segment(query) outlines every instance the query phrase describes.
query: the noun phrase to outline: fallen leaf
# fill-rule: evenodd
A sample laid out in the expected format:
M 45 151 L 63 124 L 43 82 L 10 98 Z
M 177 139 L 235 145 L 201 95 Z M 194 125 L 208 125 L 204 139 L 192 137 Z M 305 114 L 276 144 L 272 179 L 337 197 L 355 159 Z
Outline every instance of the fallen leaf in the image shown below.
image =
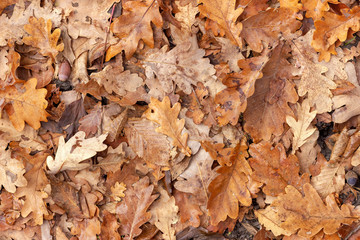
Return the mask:
M 154 47 L 153 31 L 151 25 L 151 23 L 158 27 L 162 27 L 163 21 L 159 11 L 159 5 L 157 0 L 147 0 L 142 2 L 131 1 L 127 2 L 122 5 L 124 12 L 121 16 L 115 19 L 111 26 L 111 30 L 115 35 L 121 39 L 116 45 L 112 45 L 107 51 L 106 56 L 106 61 L 108 61 L 123 50 L 125 51 L 126 58 L 129 59 L 133 55 L 137 48 L 140 40 L 152 48 Z
M 59 52 L 63 51 L 64 47 L 64 43 L 57 44 L 61 33 L 61 31 L 59 28 L 51 32 L 52 28 L 52 23 L 50 19 L 48 19 L 45 26 L 45 20 L 42 18 L 37 19 L 37 18 L 31 16 L 29 19 L 29 24 L 25 25 L 24 28 L 25 30 L 30 36 L 23 38 L 23 42 L 28 45 L 30 45 L 39 48 L 42 55 L 50 57 L 54 61 L 58 53 Z
M 71 234 L 79 236 L 79 240 L 97 240 L 97 234 L 101 234 L 101 228 L 100 221 L 96 218 L 91 218 L 89 219 L 84 219 L 81 221 L 75 221 L 74 227 L 71 230 Z
M 179 191 L 175 191 L 173 195 L 175 198 L 175 203 L 179 208 L 180 222 L 196 228 L 200 226 L 200 216 L 204 213 L 200 210 L 200 206 L 198 202 L 196 202 L 196 198 L 192 194 Z
M 200 13 L 214 21 L 215 21 L 222 30 L 225 31 L 227 38 L 231 40 L 233 44 L 237 45 L 242 48 L 242 42 L 239 36 L 241 32 L 242 28 L 242 23 L 236 23 L 237 19 L 243 11 L 243 8 L 240 7 L 236 8 L 236 0 L 228 0 L 224 1 L 218 0 L 208 0 L 206 1 L 202 0 L 198 0 L 198 8 Z
M 304 194 L 303 196 L 295 187 L 288 185 L 285 190 L 285 194 L 279 196 L 271 205 L 264 209 L 255 211 L 255 214 L 258 218 L 260 223 L 264 225 L 268 229 L 272 231 L 275 236 L 278 236 L 282 234 L 289 236 L 296 233 L 301 237 L 310 238 L 316 235 L 319 231 L 323 229 L 324 233 L 329 235 L 337 232 L 342 223 L 348 225 L 357 220 L 359 217 L 352 213 L 352 206 L 345 204 L 339 208 L 333 195 L 329 195 L 326 199 L 324 203 L 314 188 L 308 183 L 303 186 Z
M 149 185 L 149 181 L 148 177 L 144 177 L 133 185 L 125 191 L 125 197 L 116 208 L 117 215 L 120 220 L 121 224 L 119 230 L 120 234 L 124 235 L 124 239 L 132 239 L 139 235 L 142 231 L 140 228 L 143 224 L 150 220 L 151 214 L 148 210 L 149 207 L 157 197 L 156 195 L 152 195 L 154 185 Z
M 47 121 L 48 114 L 45 110 L 48 104 L 45 98 L 47 91 L 45 88 L 39 89 L 35 89 L 37 82 L 35 78 L 30 79 L 18 90 L 16 86 L 7 86 L 4 90 L 0 90 L 0 97 L 2 100 L 1 108 L 5 109 L 8 115 L 10 120 L 16 129 L 16 130 L 21 131 L 25 128 L 25 122 L 35 129 L 37 129 L 41 127 L 40 121 Z
M 149 108 L 145 113 L 146 118 L 159 124 L 160 126 L 156 128 L 156 132 L 162 133 L 172 138 L 174 146 L 180 148 L 181 152 L 188 156 L 192 155 L 191 154 L 191 150 L 187 145 L 188 134 L 186 133 L 182 134 L 183 128 L 184 128 L 185 120 L 183 119 L 179 120 L 177 117 L 179 113 L 181 107 L 179 103 L 174 104 L 172 108 L 170 104 L 170 100 L 166 95 L 162 102 L 154 98 L 151 98 L 151 103 L 149 104 Z
M 113 197 L 115 201 L 121 201 L 121 198 L 125 197 L 124 191 L 126 190 L 126 186 L 122 181 L 121 183 L 117 182 L 116 182 L 112 188 L 111 186 L 111 190 L 112 194 L 111 197 Z
M 302 0 L 304 10 L 306 11 L 306 16 L 307 18 L 311 18 L 315 21 L 319 20 L 323 17 L 324 13 L 329 11 L 330 9 L 329 3 L 333 3 L 334 4 L 338 3 L 338 0 Z
M 98 126 L 101 125 L 101 120 L 102 108 L 101 104 L 98 104 L 94 106 L 94 107 L 90 112 L 89 114 L 83 117 L 79 120 L 79 123 L 80 125 L 78 129 L 79 131 L 83 131 L 86 133 L 86 137 L 88 137 L 90 134 L 95 135 L 98 131 Z
M 160 187 L 158 189 L 160 193 L 160 198 L 153 203 L 150 208 L 150 212 L 152 216 L 150 223 L 154 224 L 162 233 L 162 239 L 169 240 L 176 240 L 175 233 L 175 229 L 173 225 L 177 223 L 178 219 L 178 206 L 175 205 L 175 200 L 174 196 L 169 196 L 167 192 L 164 188 Z
M 274 49 L 271 57 L 263 69 L 263 77 L 255 82 L 255 91 L 253 95 L 248 98 L 247 109 L 244 113 L 244 119 L 245 121 L 244 130 L 249 133 L 256 143 L 263 139 L 266 141 L 271 139 L 272 135 L 279 136 L 283 133 L 284 129 L 283 124 L 285 123 L 286 115 L 293 116 L 293 112 L 287 103 L 296 103 L 298 99 L 294 84 L 289 81 L 292 77 L 292 67 L 288 61 L 284 58 L 288 55 L 289 48 L 285 44 L 281 44 Z
M 317 113 L 316 111 L 311 111 L 310 113 L 310 107 L 308 99 L 307 99 L 302 102 L 301 106 L 300 108 L 300 104 L 297 104 L 297 116 L 297 120 L 291 116 L 287 116 L 286 119 L 287 124 L 290 126 L 291 130 L 293 133 L 292 150 L 292 154 L 294 154 L 296 150 L 306 143 L 307 139 L 315 132 L 316 128 L 312 126 L 310 126 Z
M 187 94 L 190 94 L 193 90 L 192 85 L 196 86 L 198 82 L 203 83 L 206 87 L 206 83 L 212 78 L 215 73 L 215 69 L 210 63 L 209 59 L 204 58 L 205 51 L 194 46 L 189 42 L 185 42 L 168 51 L 168 46 L 164 46 L 162 49 L 148 52 L 142 62 L 145 68 L 145 73 L 148 79 L 145 82 L 158 80 L 164 93 L 170 93 L 174 91 L 172 82 L 174 81 L 179 88 Z
M 240 36 L 249 44 L 250 48 L 256 52 L 262 52 L 264 47 L 263 46 L 263 41 L 266 47 L 271 46 L 275 46 L 279 38 L 279 34 L 286 38 L 292 33 L 301 27 L 301 22 L 297 20 L 297 14 L 289 8 L 279 8 L 273 9 L 273 8 L 266 11 L 261 12 L 256 15 L 250 17 L 242 22 L 243 28 Z
M 210 218 L 210 222 L 212 225 L 216 225 L 221 221 L 226 220 L 227 216 L 234 219 L 238 216 L 239 210 L 239 202 L 245 206 L 250 206 L 252 201 L 250 193 L 247 187 L 248 178 L 251 174 L 252 170 L 245 158 L 248 157 L 247 150 L 247 146 L 244 144 L 238 144 L 235 148 L 231 158 L 232 164 L 231 166 L 225 166 L 220 168 L 216 171 L 219 175 L 209 184 L 208 190 L 210 194 L 207 207 L 209 211 Z
M 103 221 L 101 224 L 101 230 L 100 237 L 106 239 L 117 240 L 121 240 L 121 237 L 118 231 L 118 229 L 120 225 L 114 215 L 105 210 L 104 213 Z
M 81 162 L 94 156 L 98 152 L 105 150 L 108 146 L 102 143 L 106 138 L 107 134 L 99 135 L 101 136 L 85 139 L 85 132 L 79 131 L 71 138 L 65 143 L 64 137 L 62 135 L 59 139 L 58 149 L 55 155 L 55 160 L 52 156 L 48 156 L 46 160 L 48 168 L 50 169 L 50 173 L 54 174 L 60 171 L 69 170 L 79 170 L 87 168 L 89 165 L 89 163 L 81 163 Z
M 279 143 L 274 147 L 268 142 L 260 142 L 259 144 L 250 144 L 249 153 L 253 156 L 249 160 L 250 165 L 254 170 L 251 176 L 252 179 L 265 184 L 263 191 L 266 195 L 277 196 L 285 191 L 286 185 L 291 185 L 301 191 L 303 185 L 310 182 L 308 174 L 299 175 L 299 163 L 297 157 L 294 155 L 287 156 L 283 145 Z

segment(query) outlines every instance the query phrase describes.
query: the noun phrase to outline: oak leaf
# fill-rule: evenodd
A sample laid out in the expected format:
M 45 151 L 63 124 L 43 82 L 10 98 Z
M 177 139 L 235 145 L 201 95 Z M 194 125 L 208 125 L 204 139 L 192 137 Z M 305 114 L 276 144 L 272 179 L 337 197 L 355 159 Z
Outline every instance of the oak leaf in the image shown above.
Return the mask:
M 316 111 L 311 111 L 310 113 L 310 107 L 308 99 L 305 99 L 302 103 L 300 108 L 300 104 L 297 104 L 297 120 L 291 116 L 287 116 L 286 119 L 287 124 L 290 126 L 291 130 L 293 133 L 292 150 L 292 154 L 294 154 L 296 150 L 306 143 L 307 139 L 315 132 L 316 128 L 312 126 L 310 126 L 317 113 Z
M 315 28 L 316 29 L 313 36 L 313 40 L 311 43 L 312 47 L 318 52 L 320 53 L 319 57 L 319 61 L 325 60 L 327 63 L 330 59 L 331 55 L 332 54 L 336 55 L 335 47 L 335 43 L 338 41 L 343 42 L 347 40 L 349 36 L 351 37 L 353 32 L 356 32 L 360 30 L 360 6 L 356 6 L 352 8 L 341 8 L 341 14 L 337 14 L 330 12 L 324 12 L 324 13 L 321 19 L 314 22 Z
M 172 138 L 174 146 L 178 147 L 184 155 L 191 156 L 191 150 L 187 145 L 188 133 L 181 134 L 184 128 L 185 120 L 183 119 L 179 120 L 177 118 L 179 114 L 181 107 L 180 103 L 175 104 L 171 108 L 169 97 L 165 96 L 162 102 L 154 98 L 151 98 L 151 103 L 149 104 L 149 108 L 145 113 L 146 118 L 150 120 L 159 124 L 160 126 L 156 128 L 156 132 L 162 133 Z
M 83 219 L 82 221 L 75 221 L 75 223 L 71 230 L 71 234 L 79 236 L 79 240 L 97 240 L 97 234 L 101 234 L 101 225 L 99 219 L 95 217 L 87 219 Z
M 0 106 L 5 109 L 14 127 L 19 131 L 22 131 L 25 126 L 25 122 L 35 129 L 40 128 L 40 121 L 47 121 L 48 114 L 45 110 L 48 104 L 45 98 L 47 91 L 46 89 L 36 89 L 37 82 L 38 81 L 34 78 L 27 80 L 23 86 L 23 88 L 18 90 L 17 86 L 7 86 L 4 90 L 0 90 L 0 97 L 4 103 Z
M 224 165 L 230 166 L 232 165 L 232 161 L 231 159 L 233 156 L 235 149 L 233 148 L 224 148 L 225 145 L 222 143 L 213 143 L 209 141 L 203 141 L 201 145 L 210 155 L 213 159 L 217 161 L 221 166 L 226 166 Z
M 20 161 L 16 159 L 11 157 L 11 152 L 3 149 L 1 151 L 0 149 L 1 154 L 0 155 L 0 186 L 4 186 L 5 190 L 11 193 L 15 193 L 16 189 L 16 187 L 24 187 L 27 185 L 27 181 L 24 177 L 23 174 L 25 173 L 25 169 L 24 164 Z
M 242 42 L 239 36 L 241 32 L 242 27 L 242 23 L 236 23 L 237 19 L 243 11 L 243 8 L 240 7 L 236 8 L 236 0 L 228 0 L 224 1 L 218 0 L 198 0 L 198 6 L 200 13 L 207 17 L 216 22 L 221 29 L 225 32 L 227 38 L 231 40 L 233 44 L 237 45 L 242 48 Z
M 239 6 L 243 8 L 244 8 L 244 10 L 239 19 L 242 20 L 244 20 L 252 16 L 256 15 L 260 12 L 265 11 L 269 6 L 267 1 L 265 0 L 239 0 Z
M 266 46 L 274 46 L 278 40 L 280 34 L 286 38 L 292 33 L 301 27 L 301 22 L 297 20 L 297 13 L 288 8 L 281 8 L 283 7 L 274 9 L 272 8 L 266 11 L 257 14 L 247 19 L 242 22 L 243 28 L 240 36 L 244 38 L 249 45 L 251 49 L 257 52 L 262 52 L 263 48 L 263 41 Z
M 175 200 L 174 196 L 170 196 L 164 188 L 160 187 L 158 189 L 160 194 L 160 198 L 158 199 L 151 205 L 150 210 L 152 217 L 149 222 L 153 224 L 162 232 L 162 239 L 169 240 L 176 240 L 175 233 L 175 229 L 173 225 L 177 223 L 179 218 L 177 212 L 178 214 L 178 206 L 175 205 Z
M 121 198 L 125 197 L 124 191 L 126 190 L 126 186 L 122 181 L 121 183 L 117 182 L 114 184 L 115 185 L 111 187 L 111 191 L 112 193 L 111 197 L 113 197 L 115 201 L 121 201 Z
M 154 123 L 146 119 L 129 119 L 125 126 L 125 135 L 128 139 L 129 145 L 138 156 L 142 158 L 147 162 L 161 166 L 165 166 L 169 167 L 169 165 L 171 146 L 167 139 L 166 135 L 155 131 Z
M 319 20 L 323 17 L 324 13 L 330 10 L 329 2 L 330 3 L 334 4 L 338 3 L 338 0 L 302 0 L 304 10 L 306 11 L 306 15 L 305 15 L 307 18 L 311 18 L 315 21 Z
M 91 109 L 90 113 L 79 119 L 79 123 L 80 125 L 78 129 L 79 131 L 83 131 L 86 133 L 86 137 L 88 137 L 90 134 L 95 135 L 98 131 L 98 126 L 100 126 L 102 121 L 102 115 L 101 117 L 103 110 L 101 104 L 96 104 L 93 109 Z
M 200 226 L 200 215 L 203 215 L 203 212 L 200 210 L 200 206 L 198 201 L 196 201 L 196 197 L 192 194 L 179 191 L 175 190 L 173 194 L 175 198 L 175 202 L 176 204 L 179 208 L 180 222 L 186 224 L 186 226 L 192 226 L 196 228 Z
M 262 70 L 269 58 L 266 53 L 261 56 L 247 59 L 242 59 L 238 61 L 238 65 L 242 71 L 238 73 L 233 73 L 227 74 L 225 78 L 221 81 L 228 87 L 216 94 L 215 99 L 215 103 L 219 104 L 216 110 L 222 115 L 218 117 L 218 121 L 220 125 L 225 125 L 230 122 L 232 125 L 236 125 L 238 121 L 241 112 L 244 112 L 247 106 L 247 98 L 253 95 L 255 90 L 255 84 L 256 80 L 263 77 Z
M 288 52 L 289 50 L 286 44 L 280 44 L 274 49 L 271 57 L 263 69 L 263 77 L 255 82 L 255 91 L 253 95 L 248 98 L 247 108 L 244 113 L 244 118 L 245 122 L 244 129 L 251 135 L 255 142 L 262 140 L 268 141 L 273 136 L 280 136 L 284 130 L 283 124 L 285 123 L 286 115 L 293 116 L 293 112 L 288 105 L 288 103 L 295 103 L 298 99 L 294 84 L 289 81 L 294 76 L 292 76 L 294 69 L 290 63 L 286 60 L 286 56 L 289 56 Z
M 159 11 L 159 4 L 157 0 L 147 0 L 145 1 L 128 1 L 122 5 L 124 12 L 121 16 L 115 19 L 111 26 L 111 30 L 115 35 L 121 39 L 116 45 L 112 45 L 107 51 L 106 56 L 106 61 L 108 61 L 123 50 L 125 51 L 126 58 L 129 59 L 133 55 L 137 48 L 139 41 L 143 40 L 145 44 L 146 44 L 152 48 L 154 47 L 153 31 L 151 25 L 151 23 L 158 27 L 162 27 L 163 21 Z
M 79 170 L 87 168 L 90 165 L 87 163 L 81 163 L 81 162 L 94 156 L 98 152 L 105 150 L 108 146 L 102 143 L 106 138 L 107 134 L 103 134 L 97 137 L 85 139 L 85 132 L 79 131 L 65 143 L 64 137 L 62 135 L 59 139 L 59 143 L 57 151 L 54 159 L 52 156 L 48 156 L 46 160 L 48 168 L 50 169 L 50 173 L 54 174 L 60 171 L 69 170 Z
M 329 195 L 333 193 L 339 193 L 343 188 L 345 184 L 345 171 L 344 164 L 336 162 L 335 164 L 329 163 L 322 154 L 318 154 L 317 163 L 321 165 L 321 169 L 319 175 L 312 176 L 311 180 L 311 184 L 317 191 L 320 196 L 324 199 Z
M 101 224 L 101 236 L 100 234 L 101 239 L 121 240 L 121 237 L 118 231 L 120 224 L 117 220 L 116 216 L 112 214 L 106 210 L 104 210 L 104 214 L 103 221 Z
M 259 144 L 250 144 L 249 153 L 253 156 L 249 160 L 250 165 L 254 170 L 251 176 L 254 180 L 264 183 L 263 192 L 268 195 L 273 196 L 277 196 L 284 192 L 286 186 L 291 185 L 300 190 L 305 183 L 310 183 L 309 175 L 306 173 L 299 177 L 299 163 L 297 158 L 294 154 L 287 157 L 283 145 L 280 143 L 274 147 L 268 142 L 260 142 Z
M 18 198 L 25 197 L 25 202 L 21 209 L 21 213 L 22 217 L 26 217 L 30 215 L 36 225 L 42 225 L 43 221 L 43 217 L 49 215 L 44 199 L 48 197 L 48 193 L 45 192 L 45 188 L 49 183 L 48 179 L 45 173 L 45 162 L 46 154 L 39 153 L 34 156 L 35 162 L 33 166 L 24 176 L 28 183 L 26 186 L 18 188 L 14 195 Z
M 300 151 L 295 152 L 299 160 L 300 170 L 300 172 L 305 173 L 310 173 L 309 168 L 316 160 L 317 155 L 320 151 L 320 147 L 317 142 L 319 136 L 319 132 L 317 129 L 307 140 L 300 148 Z
M 194 46 L 189 42 L 185 42 L 168 51 L 168 45 L 164 46 L 162 49 L 154 51 L 149 51 L 146 56 L 142 61 L 145 68 L 145 73 L 147 77 L 147 81 L 155 81 L 156 78 L 159 81 L 163 91 L 166 93 L 170 93 L 174 91 L 172 82 L 173 80 L 184 93 L 189 94 L 193 91 L 192 85 L 197 85 L 197 82 L 202 82 L 206 87 L 206 84 L 210 79 L 214 77 L 215 71 L 214 67 L 210 63 L 209 59 L 204 58 L 205 51 Z
M 208 189 L 210 193 L 210 198 L 209 196 L 207 207 L 209 211 L 211 225 L 216 225 L 221 221 L 226 220 L 227 216 L 233 219 L 237 218 L 239 211 L 239 202 L 245 206 L 251 206 L 252 201 L 250 192 L 247 187 L 247 183 L 252 172 L 252 170 L 249 164 L 245 159 L 248 155 L 247 150 L 247 146 L 244 144 L 238 144 L 235 148 L 231 158 L 232 166 L 223 166 L 216 171 L 219 175 L 209 184 Z
M 31 36 L 24 37 L 22 41 L 26 44 L 39 48 L 42 55 L 50 57 L 54 62 L 56 55 L 57 57 L 58 52 L 63 51 L 64 47 L 64 43 L 57 44 L 61 33 L 61 30 L 58 28 L 51 32 L 52 28 L 52 24 L 51 19 L 47 20 L 46 25 L 45 24 L 45 20 L 42 18 L 37 19 L 34 17 L 29 17 L 29 24 L 24 26 L 25 31 Z
M 332 107 L 331 97 L 332 97 L 331 89 L 335 89 L 336 85 L 332 77 L 324 75 L 329 71 L 329 68 L 318 62 L 316 52 L 312 50 L 309 45 L 313 31 L 309 31 L 306 35 L 297 39 L 293 41 L 294 45 L 292 46 L 294 59 L 295 58 L 300 66 L 301 74 L 301 78 L 298 84 L 298 92 L 299 96 L 305 96 L 307 93 L 307 97 L 309 100 L 309 104 L 314 106 L 318 113 L 322 113 L 326 112 L 331 111 Z M 336 67 L 335 65 L 330 67 Z
M 125 191 L 125 197 L 116 208 L 116 213 L 117 213 L 121 223 L 119 230 L 120 234 L 125 236 L 124 239 L 133 239 L 143 231 L 140 228 L 143 224 L 150 220 L 151 214 L 148 210 L 149 207 L 157 197 L 156 195 L 152 195 L 154 185 L 149 185 L 149 181 L 148 177 L 144 177 L 133 185 Z
M 332 195 L 327 196 L 324 203 L 314 188 L 308 183 L 303 186 L 304 196 L 295 187 L 288 185 L 285 190 L 285 194 L 281 195 L 269 206 L 264 209 L 256 211 L 255 214 L 258 218 L 260 223 L 264 225 L 266 229 L 271 230 L 274 234 L 276 236 L 283 234 L 287 236 L 297 233 L 300 237 L 311 238 L 323 229 L 324 233 L 330 235 L 336 233 L 342 224 L 348 225 L 355 221 L 357 221 L 358 217 L 352 213 L 352 206 L 345 204 L 339 208 L 334 196 Z

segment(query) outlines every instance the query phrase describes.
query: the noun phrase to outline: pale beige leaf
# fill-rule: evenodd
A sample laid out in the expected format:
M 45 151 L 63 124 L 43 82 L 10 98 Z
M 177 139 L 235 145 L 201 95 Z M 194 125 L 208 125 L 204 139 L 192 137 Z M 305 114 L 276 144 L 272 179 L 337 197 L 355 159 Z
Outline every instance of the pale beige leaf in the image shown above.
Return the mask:
M 297 103 L 297 118 L 299 119 L 295 120 L 292 116 L 286 116 L 286 121 L 289 126 L 290 126 L 291 130 L 293 133 L 292 150 L 292 154 L 294 154 L 297 149 L 300 148 L 315 131 L 316 129 L 315 127 L 311 126 L 311 122 L 312 122 L 316 115 L 316 111 L 311 111 L 310 113 L 310 107 L 308 99 L 306 99 L 302 102 L 301 107 L 299 103 Z
M 300 151 L 295 152 L 299 160 L 300 170 L 301 173 L 310 173 L 309 168 L 316 160 L 317 154 L 321 151 L 320 147 L 317 143 L 317 141 L 319 136 L 319 132 L 317 129 L 307 140 L 300 148 Z
M 126 190 L 126 184 L 122 182 L 121 183 L 117 182 L 111 187 L 111 194 L 112 192 L 111 196 L 117 201 L 121 201 L 122 198 L 125 197 L 124 191 Z
M 23 174 L 25 173 L 25 169 L 24 164 L 20 161 L 16 159 L 11 157 L 11 153 L 10 150 L 6 151 L 2 148 L 0 151 L 0 186 L 4 187 L 7 192 L 13 193 L 16 191 L 16 187 L 24 187 L 27 185 L 27 181 L 24 177 Z
M 151 205 L 150 212 L 152 216 L 150 222 L 154 224 L 162 233 L 162 239 L 169 240 L 176 240 L 175 233 L 175 229 L 173 225 L 177 223 L 179 219 L 178 212 L 178 206 L 175 205 L 175 200 L 174 195 L 170 197 L 165 189 L 161 187 L 158 188 L 160 194 L 160 198 Z
M 145 69 L 145 73 L 147 77 L 147 81 L 153 81 L 157 79 L 165 93 L 171 93 L 174 89 L 172 82 L 173 80 L 179 88 L 187 94 L 190 94 L 193 90 L 192 85 L 196 86 L 198 81 L 204 84 L 212 78 L 215 73 L 215 69 L 210 63 L 209 59 L 203 58 L 206 51 L 194 46 L 189 42 L 185 42 L 168 51 L 168 46 L 164 46 L 161 50 L 150 50 L 142 62 Z
M 69 170 L 79 170 L 84 169 L 90 165 L 87 163 L 81 163 L 81 162 L 94 156 L 98 152 L 105 150 L 107 147 L 103 142 L 106 138 L 107 134 L 99 135 L 101 136 L 85 139 L 85 132 L 79 131 L 65 143 L 64 137 L 62 136 L 60 137 L 59 142 L 58 149 L 55 156 L 55 160 L 52 156 L 48 156 L 46 160 L 48 168 L 50 169 L 50 173 L 54 174 L 60 171 Z
M 324 75 L 329 71 L 329 68 L 323 65 L 318 62 L 318 57 L 316 51 L 312 48 L 310 44 L 313 32 L 314 31 L 309 31 L 307 34 L 293 41 L 294 43 L 292 46 L 293 51 L 293 55 L 297 61 L 298 66 L 299 65 L 302 72 L 300 81 L 297 83 L 298 87 L 298 93 L 301 97 L 306 95 L 309 100 L 309 104 L 315 107 L 315 108 L 319 114 L 321 113 L 328 112 L 332 110 L 332 102 L 331 100 L 332 96 L 331 89 L 335 89 L 336 85 L 331 75 L 328 77 Z

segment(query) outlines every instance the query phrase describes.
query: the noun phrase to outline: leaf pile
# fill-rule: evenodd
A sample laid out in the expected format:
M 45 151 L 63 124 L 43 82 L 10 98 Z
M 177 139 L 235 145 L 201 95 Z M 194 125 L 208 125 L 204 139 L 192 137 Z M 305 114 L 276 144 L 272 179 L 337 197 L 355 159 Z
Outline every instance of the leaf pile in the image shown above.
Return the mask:
M 346 0 L 197 0 L 108 0 L 104 1 L 22 0 L 9 0 L 0 2 L 0 208 L 0 239 L 67 239 L 71 240 L 122 239 L 224 239 L 230 236 L 238 221 L 256 239 L 357 239 L 360 235 L 359 211 L 360 169 L 360 6 L 358 1 Z

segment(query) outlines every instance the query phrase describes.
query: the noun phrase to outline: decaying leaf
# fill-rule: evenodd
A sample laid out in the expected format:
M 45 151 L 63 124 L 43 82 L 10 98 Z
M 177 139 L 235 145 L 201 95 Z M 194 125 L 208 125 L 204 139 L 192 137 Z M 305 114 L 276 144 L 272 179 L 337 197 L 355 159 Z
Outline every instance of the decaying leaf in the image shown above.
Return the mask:
M 25 122 L 35 129 L 40 128 L 40 121 L 47 121 L 48 114 L 45 110 L 48 104 L 48 103 L 45 99 L 46 93 L 47 95 L 47 90 L 43 88 L 41 89 L 36 89 L 37 80 L 33 78 L 24 83 L 23 88 L 18 89 L 14 86 L 7 86 L 4 90 L 0 90 L 0 99 L 2 99 L 2 103 L 0 106 L 5 109 L 11 121 L 14 126 L 18 131 L 22 131 L 25 126 Z
M 264 193 L 271 196 L 277 196 L 285 191 L 286 185 L 291 185 L 300 190 L 305 183 L 309 183 L 309 175 L 307 174 L 299 175 L 299 165 L 297 157 L 294 155 L 287 156 L 284 148 L 282 144 L 279 144 L 274 147 L 268 142 L 263 142 L 256 144 L 250 144 L 249 152 L 253 158 L 249 158 L 249 162 L 254 171 L 251 177 L 255 180 L 265 184 L 263 188 Z
M 98 152 L 105 150 L 107 147 L 103 142 L 106 138 L 107 134 L 99 135 L 101 136 L 85 139 L 85 132 L 79 131 L 71 138 L 65 143 L 64 137 L 62 135 L 59 139 L 58 149 L 55 156 L 55 160 L 51 155 L 46 159 L 47 165 L 50 170 L 50 173 L 54 174 L 60 171 L 69 170 L 79 170 L 84 169 L 89 166 L 89 163 L 81 163 L 81 162 L 94 156 Z
M 32 36 L 24 37 L 23 39 L 24 43 L 35 47 L 39 48 L 42 55 L 50 57 L 54 60 L 58 53 L 58 52 L 63 51 L 64 47 L 64 43 L 57 44 L 61 33 L 61 31 L 59 28 L 51 32 L 52 28 L 52 23 L 50 19 L 48 19 L 45 26 L 45 20 L 42 18 L 37 19 L 34 17 L 29 17 L 29 24 L 24 26 L 25 31 Z
M 292 150 L 292 154 L 294 154 L 297 149 L 301 147 L 314 132 L 315 132 L 316 128 L 310 126 L 311 122 L 312 122 L 316 115 L 316 111 L 311 111 L 310 113 L 310 107 L 308 99 L 304 100 L 301 106 L 298 104 L 297 112 L 298 118 L 296 121 L 293 117 L 287 116 L 286 119 L 287 124 L 290 126 L 291 130 L 293 133 Z
M 252 172 L 251 167 L 245 159 L 248 155 L 246 151 L 248 147 L 244 144 L 238 144 L 235 148 L 231 159 L 232 165 L 222 167 L 217 170 L 218 176 L 210 183 L 208 187 L 210 194 L 207 207 L 209 211 L 211 224 L 216 225 L 221 221 L 226 220 L 227 216 L 234 219 L 238 216 L 239 210 L 239 202 L 245 206 L 251 206 L 251 196 L 247 186 L 248 178 Z
M 342 224 L 350 224 L 358 219 L 358 216 L 352 213 L 352 206 L 345 204 L 339 208 L 333 195 L 329 195 L 326 199 L 324 203 L 314 188 L 308 183 L 303 186 L 304 195 L 301 194 L 294 186 L 288 185 L 285 190 L 285 194 L 279 196 L 271 205 L 264 209 L 256 211 L 255 214 L 258 218 L 260 223 L 273 232 L 276 237 L 282 234 L 289 236 L 297 232 L 298 235 L 302 237 L 309 238 L 316 235 L 319 231 L 323 229 L 324 233 L 329 235 L 337 232 L 341 225 Z
M 170 104 L 170 99 L 166 96 L 162 102 L 154 98 L 151 98 L 151 103 L 149 104 L 149 108 L 144 115 L 150 120 L 155 122 L 159 124 L 160 126 L 156 128 L 156 132 L 162 133 L 172 138 L 174 146 L 178 147 L 184 155 L 191 156 L 191 151 L 187 144 L 188 134 L 186 133 L 182 134 L 183 128 L 184 128 L 185 120 L 183 119 L 179 120 L 177 118 L 181 107 L 179 103 L 174 104 L 172 108 Z

